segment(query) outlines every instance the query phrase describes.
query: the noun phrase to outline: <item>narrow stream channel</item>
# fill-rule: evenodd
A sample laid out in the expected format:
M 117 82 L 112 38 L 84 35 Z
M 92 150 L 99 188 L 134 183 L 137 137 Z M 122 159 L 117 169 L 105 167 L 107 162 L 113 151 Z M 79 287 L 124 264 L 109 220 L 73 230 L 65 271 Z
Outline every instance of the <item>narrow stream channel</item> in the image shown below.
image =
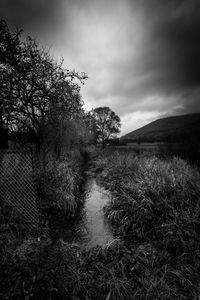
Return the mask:
M 77 243 L 83 245 L 88 248 L 98 245 L 102 246 L 110 242 L 114 239 L 111 229 L 105 219 L 103 213 L 102 209 L 110 200 L 111 194 L 107 191 L 97 183 L 95 178 L 89 178 L 85 186 L 84 201 L 84 205 L 81 212 L 81 215 L 78 221 L 74 222 L 68 226 L 67 230 L 62 233 L 64 233 L 62 237 L 64 241 Z

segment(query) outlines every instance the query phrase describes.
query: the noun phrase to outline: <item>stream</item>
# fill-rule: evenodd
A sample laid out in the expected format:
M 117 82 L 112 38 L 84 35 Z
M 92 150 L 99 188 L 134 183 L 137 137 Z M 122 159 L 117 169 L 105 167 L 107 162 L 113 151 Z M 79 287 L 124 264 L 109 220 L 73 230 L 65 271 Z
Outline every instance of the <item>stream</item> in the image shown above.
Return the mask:
M 111 242 L 114 238 L 110 227 L 106 221 L 103 214 L 103 208 L 108 202 L 111 198 L 111 194 L 101 186 L 97 182 L 95 178 L 88 178 L 86 183 L 84 187 L 84 192 L 82 196 L 84 199 L 84 204 L 81 210 L 80 215 L 78 219 L 68 224 L 67 228 L 62 228 L 62 232 L 61 237 L 65 242 L 81 244 L 87 248 L 90 248 L 98 245 L 102 246 L 106 244 Z

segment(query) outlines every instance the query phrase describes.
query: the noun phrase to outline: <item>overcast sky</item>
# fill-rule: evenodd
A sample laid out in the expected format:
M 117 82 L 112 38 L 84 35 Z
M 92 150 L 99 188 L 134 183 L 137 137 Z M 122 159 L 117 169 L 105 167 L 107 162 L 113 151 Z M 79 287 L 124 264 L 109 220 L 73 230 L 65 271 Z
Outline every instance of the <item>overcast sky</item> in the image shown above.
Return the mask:
M 110 106 L 122 119 L 122 135 L 144 125 L 159 117 L 196 112 L 200 112 L 200 0 L 0 0 L 0 17 L 5 19 L 10 26 L 18 26 L 26 32 L 40 40 L 41 44 L 51 47 L 51 51 L 55 58 L 63 57 L 65 66 L 70 69 L 87 72 L 89 78 L 82 88 L 81 93 L 87 109 L 103 106 Z

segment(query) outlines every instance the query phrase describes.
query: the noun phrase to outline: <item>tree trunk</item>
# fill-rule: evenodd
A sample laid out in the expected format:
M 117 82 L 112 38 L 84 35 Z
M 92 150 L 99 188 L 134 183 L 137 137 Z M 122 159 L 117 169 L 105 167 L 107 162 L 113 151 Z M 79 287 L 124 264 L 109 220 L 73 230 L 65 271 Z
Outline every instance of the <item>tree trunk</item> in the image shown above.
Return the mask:
M 105 147 L 105 141 L 106 140 L 102 139 L 102 146 L 103 150 Z

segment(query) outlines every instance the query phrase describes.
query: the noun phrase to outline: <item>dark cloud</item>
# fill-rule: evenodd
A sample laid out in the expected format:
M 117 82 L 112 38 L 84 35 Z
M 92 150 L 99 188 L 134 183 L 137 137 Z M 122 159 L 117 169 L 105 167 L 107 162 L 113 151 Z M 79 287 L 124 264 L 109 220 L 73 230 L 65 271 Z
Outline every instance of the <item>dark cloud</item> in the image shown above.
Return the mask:
M 131 65 L 125 66 L 123 74 L 133 78 L 132 84 L 128 87 L 122 85 L 119 92 L 126 100 L 127 111 L 136 109 L 147 111 L 155 111 L 157 105 L 157 111 L 161 114 L 165 113 L 174 114 L 186 113 L 200 111 L 200 43 L 200 0 L 194 0 L 187 1 L 175 0 L 162 1 L 158 0 L 139 0 L 137 1 L 130 1 L 133 13 L 137 12 L 141 15 L 142 25 L 145 29 L 145 35 L 140 46 L 140 52 L 136 62 L 133 58 Z M 113 90 L 117 91 L 117 86 L 120 86 L 120 81 L 123 76 L 119 77 L 115 84 Z M 123 113 L 126 113 L 125 108 L 123 108 Z
M 100 0 L 0 0 L 0 16 L 8 21 L 12 25 L 18 25 L 26 30 L 43 39 L 48 35 L 47 41 L 54 45 L 54 51 L 58 57 L 62 55 L 66 61 L 66 65 L 88 73 L 89 79 L 83 90 L 84 101 L 92 106 L 110 105 L 118 114 L 124 117 L 128 116 L 132 113 L 139 112 L 140 118 L 149 112 L 151 117 L 162 115 L 170 115 L 200 111 L 200 0 Z
M 200 82 L 200 10 L 200 1 L 196 0 L 194 1 L 179 1 L 181 2 L 178 6 L 176 3 L 176 10 L 166 11 L 167 17 L 160 20 L 159 24 L 156 24 L 156 28 L 154 28 L 154 39 L 162 41 L 162 48 L 164 56 L 163 59 L 164 61 L 166 56 L 170 62 L 169 67 L 172 70 L 167 70 L 169 75 L 176 81 L 176 83 L 183 87 L 194 87 L 199 86 Z
M 62 16 L 62 11 L 61 7 L 64 0 L 4 0 L 0 0 L 0 17 L 6 20 L 10 25 L 22 27 L 24 29 L 31 30 L 34 28 L 38 28 L 38 30 L 45 28 L 48 30 L 48 25 L 50 30 L 53 26 L 57 26 L 57 24 Z
M 143 65 L 144 71 L 157 70 L 157 74 L 161 74 L 161 81 L 156 80 L 157 85 L 162 89 L 166 87 L 166 91 L 177 87 L 184 88 L 194 88 L 200 86 L 200 5 L 200 1 L 198 0 L 183 1 L 179 0 L 161 1 L 150 0 L 148 3 L 148 7 L 143 7 L 146 17 L 152 19 L 146 24 L 150 24 L 150 44 L 144 54 L 147 61 L 147 65 Z M 149 58 L 148 54 L 148 50 L 151 55 Z

